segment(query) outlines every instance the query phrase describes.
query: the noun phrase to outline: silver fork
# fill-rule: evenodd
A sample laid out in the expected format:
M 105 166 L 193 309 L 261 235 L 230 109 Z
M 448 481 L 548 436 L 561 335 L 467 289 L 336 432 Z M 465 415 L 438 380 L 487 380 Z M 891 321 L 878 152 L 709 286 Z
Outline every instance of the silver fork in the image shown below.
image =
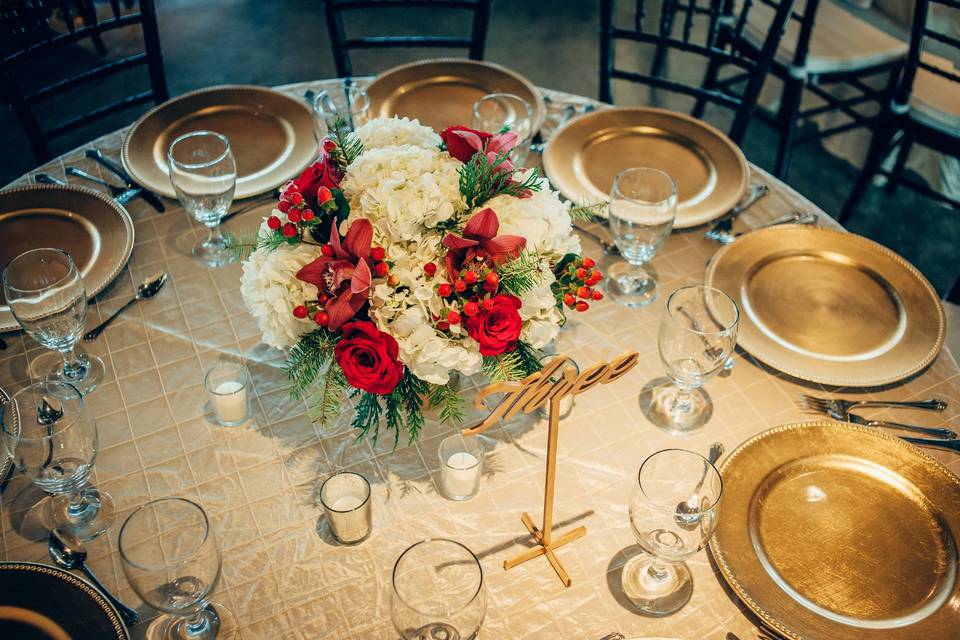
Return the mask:
M 937 398 L 932 398 L 928 400 L 916 401 L 861 400 L 854 401 L 850 400 L 830 398 L 822 398 L 801 393 L 800 399 L 805 406 L 815 411 L 826 413 L 831 409 L 844 414 L 848 413 L 850 409 L 870 407 L 895 408 L 909 408 L 942 412 L 948 407 L 947 401 Z
M 619 255 L 619 250 L 616 245 L 604 240 L 601 236 L 594 232 L 574 223 L 574 229 L 588 236 L 599 244 L 604 254 L 613 256 L 614 255 Z
M 946 439 L 958 439 L 958 434 L 951 430 L 943 428 L 926 427 L 887 421 L 873 421 L 852 413 L 847 413 L 845 417 L 841 414 L 832 412 L 830 414 L 834 419 L 847 421 L 856 424 L 872 427 L 887 428 L 903 430 Z
M 759 200 L 769 193 L 769 187 L 765 184 L 753 184 L 744 199 L 735 206 L 723 217 L 715 222 L 713 226 L 705 233 L 705 237 L 713 239 L 710 234 L 714 232 L 721 233 L 729 233 L 732 229 L 734 219 L 755 204 Z
M 751 231 L 787 224 L 801 224 L 806 225 L 818 223 L 819 218 L 818 214 L 796 210 L 785 215 L 746 231 L 736 232 L 719 230 L 715 228 L 708 231 L 705 235 L 706 238 L 713 240 L 722 244 L 731 244 L 740 236 Z

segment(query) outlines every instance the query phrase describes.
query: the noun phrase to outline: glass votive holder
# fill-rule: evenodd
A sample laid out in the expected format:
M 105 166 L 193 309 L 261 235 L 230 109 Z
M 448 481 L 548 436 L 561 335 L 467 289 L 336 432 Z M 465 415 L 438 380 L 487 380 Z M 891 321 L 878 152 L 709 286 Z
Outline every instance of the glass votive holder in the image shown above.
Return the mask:
M 320 500 L 323 507 L 334 538 L 342 544 L 350 545 L 360 543 L 369 536 L 372 526 L 371 501 L 371 491 L 370 484 L 364 476 L 353 472 L 339 472 L 325 479 L 320 490 Z
M 559 418 L 562 419 L 568 417 L 574 409 L 574 396 L 568 395 L 561 399 L 559 405 Z M 568 367 L 573 367 L 579 377 L 580 371 L 576 362 L 571 359 L 567 358 L 563 366 L 550 377 L 550 381 L 555 383 L 562 379 L 563 371 Z M 538 409 L 538 415 L 544 418 L 549 418 L 549 401 Z M 547 354 L 540 358 L 541 365 L 544 366 L 556 356 L 553 354 Z
M 352 131 L 367 123 L 371 118 L 371 102 L 365 88 L 345 80 L 340 86 L 316 92 L 313 102 L 313 107 L 315 115 L 329 133 L 333 132 L 337 119 L 340 119 L 348 131 Z
M 251 380 L 248 370 L 242 364 L 230 362 L 219 362 L 210 368 L 205 377 L 205 387 L 209 396 L 216 420 L 223 426 L 232 427 L 241 425 L 248 421 L 251 416 Z
M 465 437 L 459 432 L 444 439 L 440 444 L 438 451 L 441 470 L 440 487 L 443 495 L 452 500 L 461 501 L 467 500 L 475 496 L 479 491 L 484 455 L 483 445 L 475 437 Z

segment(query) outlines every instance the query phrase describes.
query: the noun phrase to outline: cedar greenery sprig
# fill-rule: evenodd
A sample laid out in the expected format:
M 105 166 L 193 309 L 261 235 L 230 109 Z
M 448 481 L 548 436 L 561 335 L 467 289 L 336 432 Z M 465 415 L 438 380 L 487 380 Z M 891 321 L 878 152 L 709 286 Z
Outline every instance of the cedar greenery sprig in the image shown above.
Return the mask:
M 472 210 L 499 195 L 523 196 L 530 192 L 539 191 L 541 176 L 538 169 L 534 168 L 521 180 L 514 179 L 519 173 L 519 169 L 504 169 L 500 165 L 508 160 L 510 151 L 499 152 L 492 162 L 484 153 L 476 153 L 459 168 L 459 185 L 461 194 L 465 197 L 467 209 Z
M 610 204 L 606 201 L 602 200 L 591 204 L 583 203 L 574 204 L 567 210 L 573 223 L 580 221 L 587 222 L 594 222 L 599 216 L 599 212 L 606 208 Z
M 533 289 L 543 282 L 543 273 L 540 268 L 541 258 L 538 254 L 524 250 L 514 259 L 499 266 L 497 270 L 500 288 L 509 293 L 519 297 Z
M 484 356 L 482 368 L 493 382 L 522 380 L 529 375 L 542 369 L 537 352 L 534 348 L 520 339 L 513 351 L 496 356 Z
M 335 142 L 335 147 L 329 152 L 334 161 L 341 172 L 346 172 L 347 168 L 363 151 L 363 146 L 362 142 L 356 134 L 350 131 L 347 123 L 342 117 L 337 117 L 329 136 Z

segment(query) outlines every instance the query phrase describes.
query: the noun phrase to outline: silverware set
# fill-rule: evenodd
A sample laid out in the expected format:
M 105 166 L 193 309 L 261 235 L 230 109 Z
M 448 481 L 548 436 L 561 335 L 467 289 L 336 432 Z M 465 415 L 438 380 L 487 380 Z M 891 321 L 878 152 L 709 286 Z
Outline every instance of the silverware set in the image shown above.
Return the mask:
M 728 234 L 732 232 L 732 225 L 735 218 L 745 211 L 769 193 L 769 186 L 765 184 L 751 184 L 745 197 L 732 209 L 724 216 L 717 220 L 709 230 L 704 235 L 709 239 L 715 239 L 711 234 L 715 233 L 720 234 L 724 233 Z
M 936 398 L 919 401 L 851 400 L 817 397 L 802 393 L 798 401 L 801 408 L 811 412 L 827 415 L 835 420 L 871 427 L 913 432 L 929 436 L 929 438 L 899 436 L 903 439 L 914 444 L 960 451 L 960 436 L 953 430 L 935 427 L 927 427 L 884 420 L 871 420 L 850 411 L 854 409 L 869 408 L 895 408 L 942 412 L 948 407 L 946 401 Z
M 706 238 L 713 240 L 722 244 L 729 244 L 733 242 L 742 235 L 751 231 L 786 224 L 816 224 L 819 219 L 818 214 L 796 210 L 785 215 L 763 224 L 761 224 L 747 231 L 733 232 L 729 230 L 724 230 L 717 228 L 721 225 L 716 225 L 705 233 Z

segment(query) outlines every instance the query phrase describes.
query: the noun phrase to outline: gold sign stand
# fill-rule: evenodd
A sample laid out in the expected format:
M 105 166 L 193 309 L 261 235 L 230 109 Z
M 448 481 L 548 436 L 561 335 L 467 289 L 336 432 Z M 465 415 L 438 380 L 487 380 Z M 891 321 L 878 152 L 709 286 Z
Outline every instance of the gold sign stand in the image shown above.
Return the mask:
M 495 393 L 504 393 L 504 397 L 485 420 L 473 427 L 462 431 L 463 435 L 474 435 L 484 431 L 503 419 L 508 419 L 520 412 L 529 413 L 549 402 L 549 412 L 545 490 L 542 527 L 538 528 L 528 513 L 523 513 L 521 520 L 537 545 L 514 558 L 504 561 L 504 569 L 508 570 L 537 557 L 545 556 L 560 579 L 567 588 L 573 583 L 554 552 L 558 548 L 586 535 L 586 527 L 582 526 L 553 538 L 553 507 L 555 488 L 560 402 L 564 397 L 577 395 L 599 384 L 607 384 L 621 377 L 636 365 L 639 355 L 635 352 L 627 352 L 609 363 L 603 362 L 593 365 L 578 376 L 575 367 L 565 366 L 560 377 L 553 377 L 569 359 L 562 355 L 555 356 L 543 369 L 519 382 L 503 382 L 492 385 L 479 392 L 474 404 L 478 408 L 483 408 L 483 398 Z

